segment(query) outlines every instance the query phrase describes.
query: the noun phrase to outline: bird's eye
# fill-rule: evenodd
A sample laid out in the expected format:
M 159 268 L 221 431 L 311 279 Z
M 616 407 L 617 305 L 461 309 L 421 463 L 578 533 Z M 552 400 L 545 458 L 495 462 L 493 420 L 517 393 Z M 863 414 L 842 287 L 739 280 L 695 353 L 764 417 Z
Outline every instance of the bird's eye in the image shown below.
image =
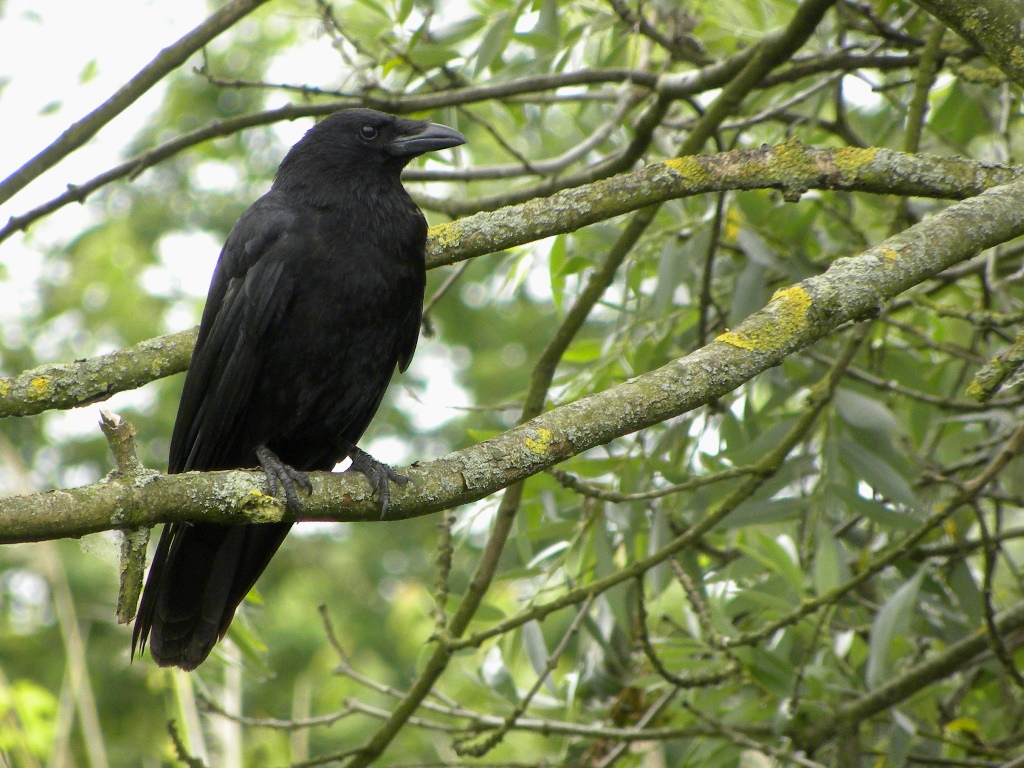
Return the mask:
M 377 138 L 378 132 L 376 128 L 370 125 L 364 125 L 360 131 L 360 135 L 363 139 L 369 141 Z

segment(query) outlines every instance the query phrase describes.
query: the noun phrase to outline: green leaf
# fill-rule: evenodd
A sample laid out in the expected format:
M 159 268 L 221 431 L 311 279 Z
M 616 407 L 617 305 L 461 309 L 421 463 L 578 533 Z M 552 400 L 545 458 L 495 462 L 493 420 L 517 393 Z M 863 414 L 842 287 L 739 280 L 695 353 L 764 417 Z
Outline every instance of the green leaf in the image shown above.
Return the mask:
M 550 545 L 539 552 L 527 563 L 526 569 L 534 568 L 541 563 L 550 558 L 568 549 L 571 544 L 567 541 L 563 540 Z
M 535 674 L 539 676 L 545 673 L 549 657 L 549 653 L 539 623 L 535 619 L 525 624 L 522 628 L 521 634 L 524 648 Z M 553 696 L 558 696 L 550 673 L 545 678 L 545 686 Z
M 412 54 L 412 59 L 419 67 L 429 70 L 444 65 L 460 56 L 459 52 L 455 49 L 450 47 L 437 45 L 427 42 L 418 44 Z
M 446 26 L 431 30 L 431 39 L 438 44 L 450 46 L 455 45 L 468 39 L 485 26 L 486 20 L 481 16 L 477 15 L 458 21 Z
M 930 112 L 928 122 L 930 129 L 956 145 L 965 146 L 972 139 L 993 129 L 990 117 L 966 91 L 959 81 L 955 81 L 946 94 Z
M 849 568 L 842 556 L 842 550 L 841 546 L 826 525 L 819 524 L 816 531 L 813 570 L 813 578 L 816 595 L 821 596 L 845 581 L 849 578 Z
M 473 617 L 474 621 L 498 622 L 504 619 L 508 616 L 502 609 L 490 603 L 485 602 L 481 602 L 475 612 Z
M 896 416 L 883 404 L 877 400 L 849 389 L 841 388 L 835 394 L 835 402 L 839 415 L 849 424 L 856 427 L 873 431 L 902 434 L 905 430 Z
M 599 516 L 593 527 L 593 541 L 595 565 L 595 572 L 598 578 L 609 576 L 618 569 L 614 561 L 614 549 L 606 525 L 606 521 Z M 618 626 L 624 631 L 628 631 L 631 625 L 631 615 L 627 603 L 629 583 L 622 583 L 611 588 L 603 594 Z
M 738 548 L 782 577 L 797 595 L 803 594 L 803 572 L 791 556 L 789 551 L 776 540 L 758 531 L 744 531 L 737 543 Z
M 925 571 L 923 566 L 915 575 L 888 598 L 876 616 L 871 629 L 869 640 L 869 653 L 866 668 L 865 678 L 868 688 L 875 688 L 887 679 L 892 642 L 907 631 L 916 606 L 919 590 Z
M 895 708 L 892 712 L 893 721 L 890 731 L 888 750 L 888 762 L 895 768 L 902 768 L 906 763 L 906 759 L 910 749 L 917 735 L 917 727 L 911 719 Z
M 668 523 L 668 516 L 659 508 L 652 512 L 647 549 L 647 554 L 650 555 L 664 547 L 672 538 Z M 669 566 L 668 562 L 662 562 L 647 572 L 648 598 L 653 599 L 661 594 L 669 580 Z
M 964 560 L 959 560 L 953 567 L 949 577 L 949 584 L 950 588 L 956 596 L 959 610 L 955 618 L 965 625 L 964 631 L 970 631 L 981 625 L 984 619 L 984 596 L 971 569 Z
M 398 12 L 396 16 L 396 20 L 398 24 L 404 24 L 409 17 L 414 7 L 414 0 L 401 0 L 398 4 Z
M 728 323 L 730 327 L 735 327 L 746 318 L 764 306 L 770 297 L 770 292 L 767 285 L 767 271 L 763 265 L 751 259 L 746 264 L 736 281 L 731 304 L 729 310 Z
M 83 68 L 79 75 L 78 79 L 80 84 L 84 84 L 93 80 L 98 73 L 98 67 L 97 60 L 94 58 L 89 61 Z
M 598 339 L 576 339 L 569 347 L 563 355 L 563 360 L 567 362 L 580 363 L 587 363 L 596 360 L 602 356 L 603 346 L 603 341 Z
M 889 500 L 916 510 L 921 508 L 920 501 L 909 483 L 894 466 L 883 459 L 881 455 L 870 451 L 860 443 L 849 441 L 843 441 L 840 446 L 840 454 L 843 462 L 857 477 L 867 483 L 877 492 Z
M 252 664 L 255 669 L 265 669 L 267 664 L 267 647 L 264 641 L 254 630 L 248 621 L 234 621 L 229 628 L 227 636 L 233 641 L 240 650 L 243 656 Z M 250 602 L 253 594 L 256 590 L 252 590 L 245 602 Z M 219 653 L 215 648 L 214 654 Z
M 809 500 L 803 497 L 777 499 L 753 499 L 743 503 L 723 521 L 720 527 L 727 529 L 731 529 L 754 525 L 762 525 L 798 519 L 803 515 L 808 506 Z
M 655 316 L 663 316 L 672 306 L 678 286 L 690 277 L 691 272 L 688 267 L 687 248 L 693 240 L 698 239 L 706 244 L 710 235 L 710 228 L 704 227 L 699 238 L 695 237 L 684 243 L 680 243 L 678 238 L 669 238 L 662 249 L 659 257 L 657 269 L 657 283 L 651 303 L 651 310 Z
M 559 45 L 560 32 L 558 0 L 545 0 L 541 6 L 538 21 L 531 33 L 532 37 L 539 41 L 539 45 L 549 49 L 554 49 Z
M 390 19 L 392 15 L 384 6 L 374 0 L 354 0 L 359 4 L 374 11 L 381 16 L 385 18 Z
M 499 645 L 495 643 L 486 655 L 479 671 L 480 677 L 495 693 L 513 703 L 518 702 L 519 696 L 513 679 L 507 667 Z
M 514 34 L 515 22 L 515 15 L 508 13 L 504 13 L 497 16 L 486 32 L 477 51 L 474 74 L 478 75 L 484 70 L 489 68 L 493 71 L 501 68 L 501 56 Z
M 786 696 L 791 692 L 794 669 L 792 662 L 781 653 L 776 651 L 769 651 L 759 647 L 753 649 L 749 669 L 750 674 L 754 680 L 778 696 Z
M 863 516 L 888 529 L 912 530 L 918 527 L 919 521 L 915 516 L 893 509 L 874 499 L 864 498 L 851 488 L 833 483 L 829 483 L 827 492 L 834 498 L 840 500 L 849 514 Z
M 780 273 L 785 270 L 778 254 L 758 232 L 748 229 L 741 229 L 737 235 L 737 243 L 750 262 L 758 264 L 765 269 Z
M 733 464 L 737 465 L 750 464 L 755 462 L 779 444 L 783 436 L 787 434 L 796 420 L 792 419 L 783 419 L 775 420 L 766 428 L 759 432 L 755 431 L 754 419 L 744 420 L 735 420 L 730 413 L 726 418 L 726 423 L 734 423 L 728 431 L 731 436 L 728 441 L 729 449 L 729 456 Z

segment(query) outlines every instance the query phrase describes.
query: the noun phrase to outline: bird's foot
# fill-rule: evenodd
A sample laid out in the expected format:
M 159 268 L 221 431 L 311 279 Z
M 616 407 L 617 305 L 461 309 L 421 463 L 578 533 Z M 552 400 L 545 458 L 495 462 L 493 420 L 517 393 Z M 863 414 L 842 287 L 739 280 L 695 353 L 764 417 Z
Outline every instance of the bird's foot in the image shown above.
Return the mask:
M 386 518 L 390 503 L 389 479 L 402 487 L 409 482 L 410 478 L 395 471 L 391 466 L 379 461 L 369 454 L 354 445 L 349 445 L 348 454 L 352 462 L 350 469 L 362 473 L 369 481 L 380 499 L 382 511 L 381 518 Z
M 279 490 L 283 489 L 287 508 L 294 513 L 298 513 L 300 509 L 299 499 L 296 490 L 296 485 L 305 490 L 307 494 L 311 494 L 313 490 L 312 483 L 306 474 L 282 462 L 276 454 L 265 446 L 259 446 L 256 450 L 257 457 L 266 476 L 269 489 L 271 495 L 277 498 Z

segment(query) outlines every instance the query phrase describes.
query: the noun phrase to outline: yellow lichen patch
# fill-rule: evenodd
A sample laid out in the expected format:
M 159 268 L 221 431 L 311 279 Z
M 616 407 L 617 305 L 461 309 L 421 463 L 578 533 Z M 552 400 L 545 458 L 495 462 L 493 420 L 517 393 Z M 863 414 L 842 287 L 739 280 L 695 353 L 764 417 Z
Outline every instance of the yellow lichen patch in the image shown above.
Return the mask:
M 5 396 L 9 394 L 11 387 L 9 382 L 5 380 L 0 380 L 0 396 Z
M 964 391 L 968 397 L 977 402 L 984 402 L 990 394 L 987 387 L 978 378 L 974 378 Z
M 432 226 L 428 232 L 428 248 L 447 252 L 455 249 L 459 244 L 461 238 L 455 223 L 447 223 Z
M 757 349 L 757 345 L 753 339 L 748 339 L 746 334 L 728 331 L 716 337 L 716 341 L 726 343 L 736 347 L 744 349 L 748 351 L 753 351 Z
M 779 290 L 772 296 L 772 303 L 780 303 L 785 305 L 785 309 L 789 312 L 799 314 L 799 319 L 798 324 L 802 325 L 807 312 L 810 308 L 812 303 L 810 296 L 805 289 L 798 285 Z
M 820 174 L 820 170 L 811 152 L 800 142 L 793 137 L 788 140 L 772 148 L 772 156 L 767 162 L 770 172 L 778 178 L 778 184 L 787 202 L 797 202 L 803 193 L 814 185 L 814 181 Z
M 30 381 L 27 395 L 29 399 L 37 400 L 46 396 L 52 388 L 52 381 L 46 377 L 36 377 Z
M 735 331 L 730 331 L 722 334 L 715 340 L 749 351 L 771 351 L 782 347 L 787 340 L 804 326 L 807 313 L 812 303 L 809 294 L 801 286 L 792 286 L 776 292 L 768 306 L 763 310 L 749 319 Z
M 899 257 L 899 251 L 895 251 L 890 248 L 883 248 L 878 251 L 882 254 L 882 263 L 888 266 L 896 266 L 896 261 Z
M 281 512 L 284 505 L 281 500 L 255 489 L 251 489 L 235 499 L 234 507 L 238 510 L 246 513 L 247 520 L 254 523 L 275 522 L 281 520 Z
M 781 163 L 796 163 L 802 165 L 807 163 L 809 159 L 806 149 L 802 143 L 793 136 L 784 142 L 774 146 L 773 150 L 777 159 Z
M 551 431 L 547 429 L 542 428 L 535 430 L 536 438 L 526 438 L 524 442 L 527 448 L 532 452 L 538 455 L 545 455 L 549 446 L 551 445 L 553 435 Z
M 847 147 L 834 150 L 832 154 L 833 161 L 844 179 L 852 180 L 858 173 L 862 169 L 874 160 L 878 152 L 878 148 L 859 148 Z
M 704 165 L 698 160 L 691 156 L 675 158 L 664 161 L 664 165 L 671 170 L 688 179 L 695 183 L 700 183 L 708 177 L 708 173 Z

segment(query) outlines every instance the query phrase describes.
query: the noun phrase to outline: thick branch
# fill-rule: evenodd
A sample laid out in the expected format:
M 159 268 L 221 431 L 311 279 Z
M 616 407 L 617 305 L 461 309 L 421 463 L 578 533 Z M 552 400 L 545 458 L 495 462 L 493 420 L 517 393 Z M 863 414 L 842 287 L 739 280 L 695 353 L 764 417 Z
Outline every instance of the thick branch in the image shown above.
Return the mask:
M 968 3 L 961 0 L 914 0 L 917 4 L 940 19 L 978 47 L 1017 84 L 1024 86 L 1024 11 L 1019 0 L 972 0 Z
M 966 198 L 1024 175 L 1024 169 L 984 165 L 958 159 L 906 154 L 884 149 L 857 149 L 819 150 L 791 142 L 781 145 L 676 159 L 496 211 L 479 214 L 431 228 L 427 249 L 427 267 L 431 269 L 568 232 L 667 200 L 718 191 L 773 188 L 796 194 L 812 189 L 853 191 L 946 199 Z M 113 394 L 186 369 L 195 337 L 194 330 L 150 340 L 125 350 L 68 364 L 46 365 L 14 376 L 0 377 L 0 417 L 32 415 L 49 409 L 72 408 L 105 399 Z
M 187 369 L 198 330 L 189 330 L 148 340 L 122 350 L 67 364 L 48 364 L 8 377 L 0 377 L 0 418 L 38 414 L 47 410 L 73 408 L 104 400 L 118 392 L 137 388 L 151 381 L 181 372 Z
M 979 194 L 986 189 L 1024 176 L 1024 168 L 989 166 L 953 158 L 906 154 L 884 149 L 856 149 L 818 150 L 792 141 L 782 145 L 678 158 L 513 206 L 470 216 L 432 228 L 427 249 L 427 267 L 434 268 L 571 231 L 667 200 L 729 190 L 779 189 L 796 196 L 811 189 L 855 191 L 943 199 L 962 199 Z
M 657 424 L 720 397 L 845 323 L 876 314 L 883 302 L 983 249 L 1024 234 L 1024 181 L 1015 181 L 959 203 L 854 258 L 838 259 L 827 272 L 778 292 L 767 306 L 699 351 L 618 386 L 562 406 L 487 441 L 407 470 L 414 482 L 393 491 L 391 518 L 419 516 L 479 499 L 561 461 L 626 434 Z M 277 520 L 283 515 L 278 502 L 265 494 L 265 481 L 259 472 L 189 474 L 123 482 L 117 479 L 85 487 L 5 499 L 0 510 L 0 543 L 80 535 L 104 529 L 131 527 L 174 519 L 232 522 Z M 305 520 L 375 520 L 379 511 L 363 478 L 311 472 L 315 491 L 303 504 Z

